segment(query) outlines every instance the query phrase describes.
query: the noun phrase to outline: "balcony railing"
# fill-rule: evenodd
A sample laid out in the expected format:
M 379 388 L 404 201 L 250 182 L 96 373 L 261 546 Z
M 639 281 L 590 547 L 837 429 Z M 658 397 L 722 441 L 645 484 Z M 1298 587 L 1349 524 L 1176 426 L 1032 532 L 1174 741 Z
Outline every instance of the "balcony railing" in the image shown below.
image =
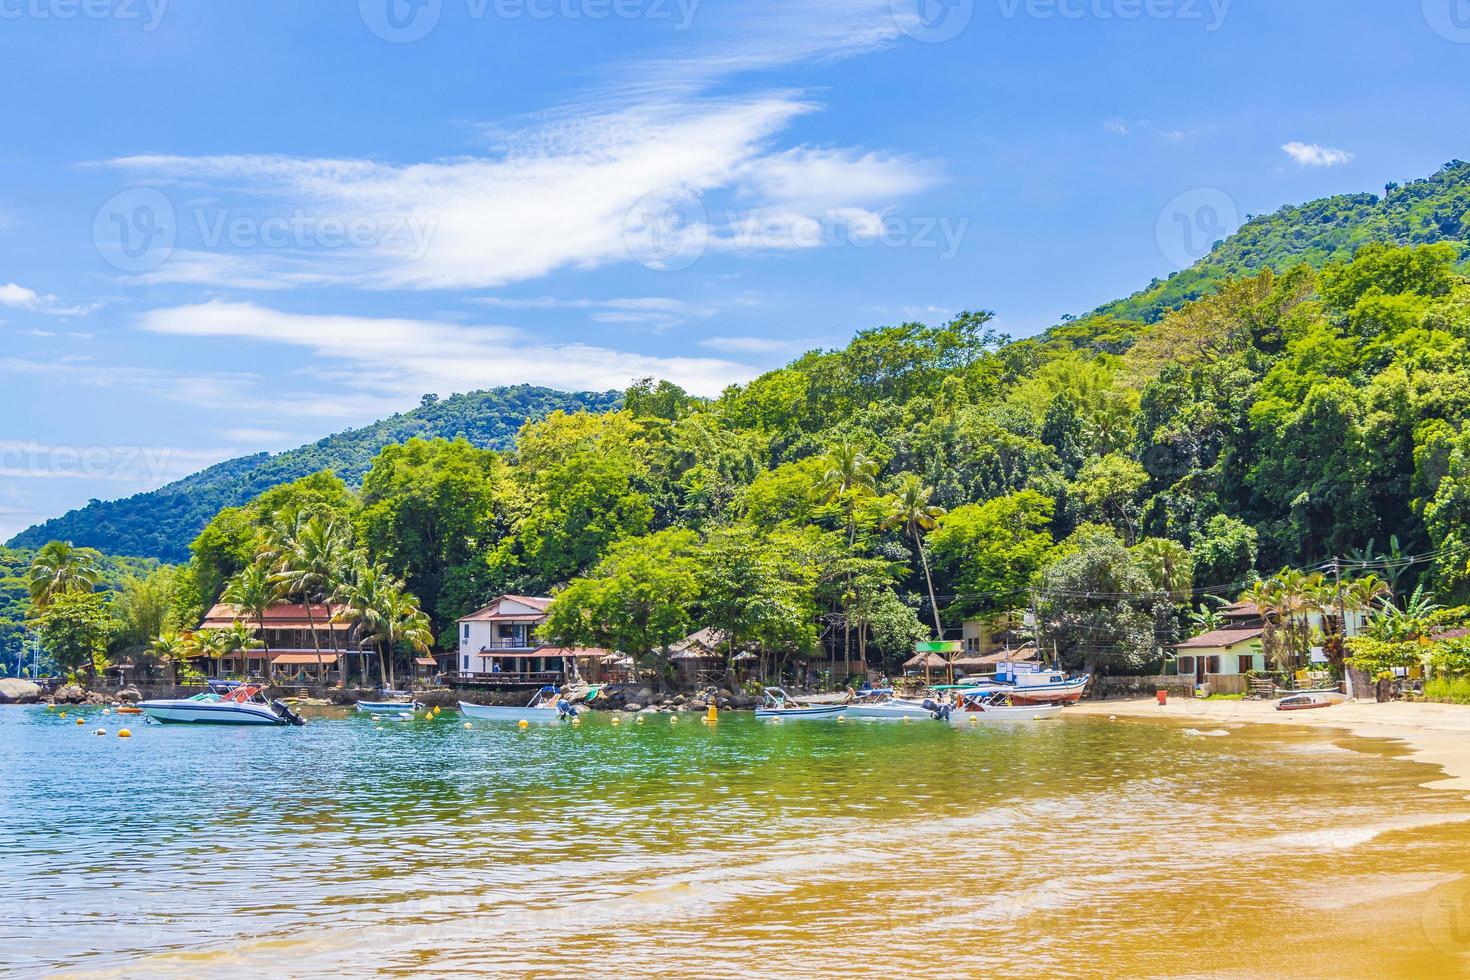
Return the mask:
M 528 638 L 519 639 L 509 638 L 498 638 L 482 644 L 483 649 L 490 650 L 515 650 L 519 651 L 535 649 L 541 645 Z

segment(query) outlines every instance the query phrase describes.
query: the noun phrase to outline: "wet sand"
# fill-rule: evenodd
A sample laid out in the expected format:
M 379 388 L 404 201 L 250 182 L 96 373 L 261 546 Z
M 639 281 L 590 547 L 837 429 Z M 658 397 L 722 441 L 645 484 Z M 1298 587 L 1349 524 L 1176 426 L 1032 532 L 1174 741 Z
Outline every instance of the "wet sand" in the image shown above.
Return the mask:
M 1241 724 L 1264 724 L 1323 729 L 1336 729 L 1361 738 L 1394 740 L 1405 748 L 1402 757 L 1440 767 L 1446 776 L 1423 784 L 1429 789 L 1462 791 L 1470 799 L 1470 706 L 1432 703 L 1353 701 L 1327 708 L 1298 711 L 1277 711 L 1275 701 L 1214 701 L 1174 698 L 1161 707 L 1154 698 L 1086 701 L 1068 709 L 1068 714 L 1138 719 L 1163 719 L 1227 728 Z

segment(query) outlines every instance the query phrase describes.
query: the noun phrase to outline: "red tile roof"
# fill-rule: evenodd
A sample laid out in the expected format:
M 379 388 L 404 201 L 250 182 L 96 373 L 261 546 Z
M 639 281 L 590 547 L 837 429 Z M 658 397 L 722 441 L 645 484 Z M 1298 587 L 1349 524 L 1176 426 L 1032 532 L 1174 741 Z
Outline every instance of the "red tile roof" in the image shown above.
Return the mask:
M 301 629 L 311 629 L 313 619 L 318 631 L 330 630 L 344 632 L 351 630 L 351 623 L 331 623 L 325 604 L 314 604 L 310 606 L 311 619 L 308 619 L 307 606 L 303 604 L 279 604 L 266 611 L 264 625 L 266 630 Z M 238 621 L 252 627 L 259 626 L 254 616 L 241 612 L 236 606 L 219 602 L 207 612 L 199 629 L 225 629 Z
M 1263 635 L 1264 629 L 1260 627 L 1251 627 L 1243 628 L 1238 627 L 1214 630 L 1196 636 L 1176 645 L 1176 649 L 1219 648 L 1227 647 L 1259 638 Z

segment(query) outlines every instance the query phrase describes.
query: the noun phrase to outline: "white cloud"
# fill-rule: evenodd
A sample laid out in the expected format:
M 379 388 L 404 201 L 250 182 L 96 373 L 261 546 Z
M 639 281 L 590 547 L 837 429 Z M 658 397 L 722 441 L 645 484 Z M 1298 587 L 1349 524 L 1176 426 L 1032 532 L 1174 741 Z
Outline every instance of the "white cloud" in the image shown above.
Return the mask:
M 1315 144 L 1308 144 L 1300 142 L 1289 142 L 1280 148 L 1300 166 L 1309 166 L 1330 167 L 1349 163 L 1354 157 L 1353 153 L 1339 149 L 1330 148 Z
M 526 382 L 567 390 L 606 390 L 622 388 L 641 376 L 666 378 L 697 394 L 714 395 L 729 384 L 747 380 L 757 372 L 745 364 L 712 358 L 660 357 L 620 351 L 579 343 L 543 343 L 525 338 L 518 330 L 502 326 L 472 326 L 422 320 L 286 313 L 247 303 L 212 302 L 150 311 L 141 317 L 140 326 L 150 332 L 178 336 L 231 338 L 291 345 L 311 350 L 317 359 L 312 372 L 323 379 L 358 384 L 370 376 L 380 388 L 401 398 L 426 392 L 444 394 Z
M 38 294 L 35 290 L 13 283 L 0 285 L 0 305 L 48 315 L 69 317 L 85 315 L 99 308 L 101 304 L 86 306 L 69 307 L 61 306 L 56 296 Z
M 716 336 L 703 339 L 699 343 L 701 347 L 726 353 L 745 354 L 766 354 L 795 351 L 802 345 L 792 341 L 749 336 Z

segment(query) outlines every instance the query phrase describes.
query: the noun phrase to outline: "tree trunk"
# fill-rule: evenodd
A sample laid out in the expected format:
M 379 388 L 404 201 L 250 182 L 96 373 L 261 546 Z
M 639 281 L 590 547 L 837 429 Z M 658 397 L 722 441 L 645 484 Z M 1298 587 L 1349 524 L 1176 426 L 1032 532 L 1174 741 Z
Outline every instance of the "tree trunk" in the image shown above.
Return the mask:
M 339 671 L 338 685 L 339 689 L 345 688 L 346 684 L 347 665 L 345 659 L 338 647 L 336 633 L 331 627 L 333 618 L 331 601 L 327 600 L 325 604 L 328 620 L 329 639 L 334 653 L 338 655 L 337 660 Z
M 309 596 L 304 596 L 307 615 L 310 631 L 312 635 L 314 649 L 318 669 L 317 684 L 324 684 L 324 663 L 318 634 L 316 629 Z

